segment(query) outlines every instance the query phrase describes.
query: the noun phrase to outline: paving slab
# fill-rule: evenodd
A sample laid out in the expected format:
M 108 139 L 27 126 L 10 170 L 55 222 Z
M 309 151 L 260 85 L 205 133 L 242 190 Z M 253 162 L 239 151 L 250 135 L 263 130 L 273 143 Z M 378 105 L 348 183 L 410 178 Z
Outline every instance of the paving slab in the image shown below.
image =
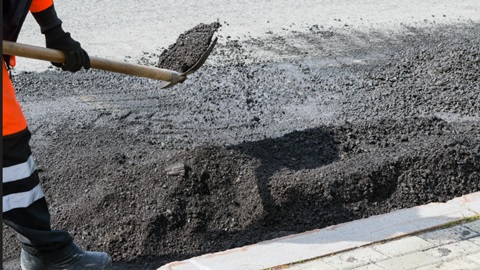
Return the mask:
M 368 264 L 370 265 L 363 266 L 356 268 L 353 269 L 355 270 L 383 270 L 385 269 L 377 265 L 373 264 Z M 312 269 L 312 270 L 315 269 L 316 268 L 313 268 Z M 317 268 L 316 269 L 320 269 L 322 268 Z
M 384 255 L 379 252 L 368 247 L 366 248 L 361 248 L 339 254 L 336 256 L 326 257 L 323 261 L 329 264 L 338 268 L 345 269 L 352 269 L 357 267 L 366 266 L 371 263 L 377 261 L 384 260 L 388 259 L 388 256 Z
M 314 260 L 316 261 L 311 261 L 295 265 L 290 266 L 288 269 L 291 270 L 310 270 L 314 269 L 331 270 L 338 270 L 338 268 L 327 263 L 322 261 Z M 357 269 L 361 269 L 359 268 L 354 268 Z
M 386 269 L 412 269 L 442 262 L 442 260 L 440 259 L 425 253 L 426 252 L 417 252 L 413 253 L 407 254 L 397 257 L 391 258 L 390 259 L 378 262 L 376 264 Z
M 402 241 L 396 241 L 388 242 L 382 245 L 378 245 L 372 246 L 373 249 L 378 251 L 381 253 L 391 257 L 397 256 L 418 251 L 423 251 L 435 247 L 435 244 L 427 241 L 417 236 L 409 236 L 402 239 Z
M 467 240 L 469 241 L 476 244 L 480 246 L 480 236 L 475 237 Z
M 478 269 L 479 269 L 479 264 L 463 258 L 458 258 L 456 259 L 451 261 L 443 262 L 444 261 L 435 264 L 424 267 L 418 268 L 418 270 L 437 270 L 441 269 L 456 270 Z
M 480 265 L 480 252 L 477 252 L 468 256 L 467 255 L 467 259 Z
M 474 243 L 469 241 L 464 240 L 450 244 L 441 246 L 425 251 L 426 255 L 441 259 L 445 261 L 453 260 L 455 258 L 460 257 L 464 257 L 474 253 L 480 251 L 480 246 Z
M 479 234 L 471 230 L 466 227 L 458 225 L 444 230 L 442 230 L 429 232 L 421 235 L 419 237 L 431 243 L 438 245 L 443 245 L 455 242 L 466 239 L 471 238 Z
M 454 199 L 445 203 L 433 203 L 425 205 L 401 210 L 386 214 L 306 232 L 212 254 L 208 254 L 183 261 L 173 262 L 158 268 L 162 270 L 195 269 L 205 270 L 228 269 L 265 269 L 279 267 L 286 269 L 287 265 L 292 265 L 289 269 L 321 269 L 315 263 L 337 267 L 339 269 L 353 269 L 357 267 L 364 267 L 394 269 L 402 269 L 439 264 L 454 257 L 474 254 L 480 246 L 476 242 L 480 234 L 471 228 L 477 228 L 477 223 L 455 226 L 438 231 L 426 232 L 469 217 L 477 216 L 480 211 L 480 191 Z M 435 251 L 440 254 L 439 247 L 449 254 L 445 256 L 435 256 Z M 384 246 L 362 247 L 381 242 Z M 402 237 L 421 232 L 424 233 L 411 237 Z M 388 243 L 400 237 L 397 243 Z M 404 248 L 394 249 L 394 244 Z M 326 257 L 335 253 L 339 253 L 331 257 Z M 428 254 L 425 250 L 432 250 Z
M 480 222 L 474 222 L 470 223 L 463 225 L 471 230 L 476 232 L 480 234 Z

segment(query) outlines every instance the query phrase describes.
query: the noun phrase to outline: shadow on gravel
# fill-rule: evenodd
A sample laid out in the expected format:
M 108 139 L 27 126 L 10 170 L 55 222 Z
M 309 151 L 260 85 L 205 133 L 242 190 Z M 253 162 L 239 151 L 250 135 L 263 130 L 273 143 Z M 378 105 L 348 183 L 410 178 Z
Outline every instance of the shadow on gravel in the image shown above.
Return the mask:
M 228 148 L 247 155 L 258 160 L 260 164 L 255 170 L 256 179 L 259 191 L 266 216 L 264 216 L 265 220 L 273 222 L 277 219 L 287 217 L 281 214 L 282 208 L 275 201 L 272 194 L 270 178 L 278 172 L 285 171 L 295 172 L 318 168 L 331 163 L 339 159 L 338 152 L 333 135 L 334 133 L 323 127 L 319 127 L 300 131 L 295 131 L 278 138 L 270 138 L 258 141 L 245 142 Z M 303 191 L 297 190 L 296 192 L 292 190 L 290 196 L 301 198 L 305 201 L 310 201 L 303 197 Z M 319 199 L 313 197 L 311 201 L 317 201 Z M 288 208 L 290 216 L 293 209 Z

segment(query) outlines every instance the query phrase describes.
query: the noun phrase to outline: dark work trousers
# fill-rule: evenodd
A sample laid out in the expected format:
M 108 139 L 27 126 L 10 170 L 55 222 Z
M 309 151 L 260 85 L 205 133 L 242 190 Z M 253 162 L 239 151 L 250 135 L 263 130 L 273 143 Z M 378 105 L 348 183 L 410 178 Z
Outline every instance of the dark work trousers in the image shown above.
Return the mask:
M 51 230 L 50 215 L 45 197 L 41 188 L 37 171 L 33 160 L 29 142 L 31 135 L 28 128 L 20 132 L 3 137 L 3 222 L 18 233 L 18 237 L 23 249 L 32 254 L 46 252 L 58 249 L 70 244 L 73 240 L 67 231 Z

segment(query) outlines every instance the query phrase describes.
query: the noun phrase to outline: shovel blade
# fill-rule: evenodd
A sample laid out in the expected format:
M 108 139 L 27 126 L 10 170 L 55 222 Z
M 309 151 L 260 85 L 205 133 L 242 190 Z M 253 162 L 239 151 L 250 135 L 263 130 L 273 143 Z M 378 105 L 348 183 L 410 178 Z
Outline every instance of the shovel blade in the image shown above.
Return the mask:
M 206 50 L 201 56 L 199 60 L 191 67 L 185 72 L 180 75 L 184 78 L 183 79 L 178 81 L 172 82 L 167 82 L 165 81 L 160 84 L 160 88 L 162 89 L 169 88 L 177 84 L 178 83 L 182 83 L 187 77 L 189 75 L 198 70 L 205 62 L 212 51 L 217 42 L 218 38 L 216 37 L 210 44 L 208 48 Z

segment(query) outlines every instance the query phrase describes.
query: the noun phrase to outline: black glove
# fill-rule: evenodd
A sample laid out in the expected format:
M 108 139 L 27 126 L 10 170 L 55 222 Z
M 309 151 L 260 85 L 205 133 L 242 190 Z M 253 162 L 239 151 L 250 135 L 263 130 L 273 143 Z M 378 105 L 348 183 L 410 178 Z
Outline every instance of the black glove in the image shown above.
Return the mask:
M 57 16 L 57 15 L 53 5 L 52 6 L 41 12 L 32 13 L 32 14 L 41 28 L 42 33 L 45 34 L 46 42 L 46 47 L 59 50 L 63 52 L 65 56 L 65 63 L 51 63 L 55 66 L 60 67 L 65 71 L 69 71 L 74 72 L 79 71 L 83 66 L 87 71 L 90 67 L 90 60 L 88 54 L 81 47 L 80 43 L 71 38 L 70 33 L 65 33 L 61 26 L 61 21 Z
M 64 64 L 52 63 L 54 65 L 63 69 L 61 70 L 74 72 L 79 71 L 83 66 L 87 71 L 90 67 L 90 60 L 88 55 L 85 50 L 82 49 L 80 43 L 71 38 L 70 33 L 64 32 L 60 25 L 45 32 L 46 42 L 46 47 L 59 50 L 63 52 L 66 60 Z

